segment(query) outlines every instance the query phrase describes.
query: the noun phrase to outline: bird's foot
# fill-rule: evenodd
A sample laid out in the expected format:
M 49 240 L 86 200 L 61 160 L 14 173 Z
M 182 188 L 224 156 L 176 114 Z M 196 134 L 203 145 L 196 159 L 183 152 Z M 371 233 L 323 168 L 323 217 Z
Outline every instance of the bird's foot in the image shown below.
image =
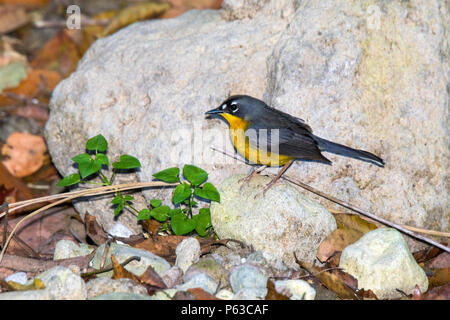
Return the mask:
M 252 168 L 252 170 L 249 175 L 246 176 L 246 177 L 239 180 L 238 179 L 238 183 L 242 183 L 241 188 L 240 186 L 240 191 L 242 191 L 243 187 L 249 183 L 251 179 L 257 175 L 261 172 L 267 167 L 265 166 L 263 166 L 257 169 Z

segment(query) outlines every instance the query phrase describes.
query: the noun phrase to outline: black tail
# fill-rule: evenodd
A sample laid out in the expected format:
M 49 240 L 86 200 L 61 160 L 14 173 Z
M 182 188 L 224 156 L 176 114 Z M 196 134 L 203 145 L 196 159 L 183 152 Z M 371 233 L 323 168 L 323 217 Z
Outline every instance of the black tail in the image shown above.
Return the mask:
M 321 137 L 314 136 L 314 137 L 318 144 L 319 149 L 322 151 L 328 152 L 340 155 L 357 159 L 363 161 L 369 162 L 383 168 L 385 164 L 384 160 L 373 154 L 369 152 L 362 150 L 353 149 L 349 147 L 320 138 Z

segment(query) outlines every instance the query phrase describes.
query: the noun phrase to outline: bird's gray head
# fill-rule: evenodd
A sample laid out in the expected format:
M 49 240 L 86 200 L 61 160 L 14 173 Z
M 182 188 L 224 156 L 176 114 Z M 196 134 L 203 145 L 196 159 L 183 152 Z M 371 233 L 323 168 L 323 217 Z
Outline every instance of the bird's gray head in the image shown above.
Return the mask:
M 230 97 L 222 103 L 220 105 L 218 108 L 206 112 L 206 114 L 220 114 L 227 113 L 245 120 L 248 121 L 254 118 L 263 111 L 266 106 L 264 102 L 258 99 L 245 95 L 236 95 Z

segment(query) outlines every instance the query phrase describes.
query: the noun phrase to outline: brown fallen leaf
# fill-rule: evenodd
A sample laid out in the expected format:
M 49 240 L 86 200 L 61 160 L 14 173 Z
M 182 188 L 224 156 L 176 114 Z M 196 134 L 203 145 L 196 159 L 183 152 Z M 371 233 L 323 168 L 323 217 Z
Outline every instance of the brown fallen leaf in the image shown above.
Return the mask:
M 138 21 L 143 20 L 154 18 L 159 16 L 169 9 L 172 6 L 168 3 L 148 2 L 144 2 L 142 3 L 138 3 L 127 7 L 119 12 L 117 16 L 113 18 L 109 25 L 105 28 L 102 35 L 106 36 L 113 33 L 118 30 L 130 24 Z
M 49 93 L 54 89 L 61 79 L 61 77 L 57 72 L 48 70 L 38 69 L 34 69 L 29 72 L 26 78 L 21 81 L 17 87 L 6 89 L 0 94 L 0 106 L 17 105 L 21 97 L 32 99 L 36 98 L 42 103 L 46 104 L 49 100 Z M 46 110 L 45 115 L 38 114 L 36 118 L 43 119 L 48 117 L 48 110 Z
M 450 300 L 450 283 L 446 283 L 448 284 L 438 287 L 436 287 L 430 290 L 423 294 L 418 298 L 421 300 Z
M 133 247 L 147 250 L 165 259 L 170 262 L 174 263 L 176 258 L 175 252 L 176 248 L 180 242 L 189 237 L 185 236 L 168 235 L 170 236 L 155 236 L 150 238 L 144 239 L 138 242 L 130 243 Z M 214 246 L 221 245 L 225 245 L 229 240 L 225 239 L 221 240 L 216 240 L 213 238 L 200 238 L 196 239 L 200 242 L 201 249 L 201 253 L 205 254 L 211 251 Z
M 23 177 L 31 174 L 37 171 L 44 163 L 44 154 L 48 151 L 43 137 L 26 133 L 15 132 L 9 136 L 6 143 L 3 147 L 1 152 L 3 156 L 7 157 L 2 161 L 3 165 L 7 168 L 10 173 L 17 177 Z
M 343 227 L 347 227 L 351 229 L 359 231 L 364 234 L 370 231 L 374 230 L 378 228 L 374 223 L 367 220 L 359 215 L 354 214 L 338 213 L 334 213 L 333 215 L 336 220 L 336 221 L 338 228 Z
M 358 215 L 339 213 L 334 214 L 338 227 L 335 231 L 330 234 L 320 245 L 317 254 L 317 258 L 322 262 L 327 262 L 330 258 L 335 257 L 332 264 L 334 266 L 339 264 L 339 260 L 335 258 L 339 257 L 339 253 L 343 251 L 348 245 L 352 244 L 361 238 L 366 233 L 377 228 L 376 225 L 362 218 Z
M 31 20 L 24 8 L 20 6 L 12 5 L 5 5 L 0 7 L 0 34 L 8 33 L 17 29 L 27 24 Z
M 267 284 L 267 288 L 268 290 L 266 295 L 265 300 L 289 300 L 289 297 L 280 293 L 277 291 L 276 291 L 274 282 L 269 279 L 268 278 Z
M 344 226 L 333 231 L 320 245 L 317 252 L 317 257 L 321 262 L 325 262 L 329 259 L 334 256 L 338 253 L 343 251 L 347 246 L 355 242 L 361 238 L 362 234 L 360 231 L 348 228 Z M 336 260 L 335 263 L 340 264 Z
M 98 24 L 96 25 L 88 25 L 82 28 L 82 38 L 79 45 L 79 49 L 82 56 L 86 51 L 92 44 L 96 40 L 102 37 L 104 30 L 107 27 L 104 25 Z M 112 20 L 116 15 L 117 17 L 118 12 L 114 10 L 110 10 L 103 12 L 96 15 L 91 19 L 94 21 L 103 21 Z
M 191 293 L 193 296 L 195 300 L 221 300 L 219 299 L 213 295 L 205 291 L 204 289 L 200 288 L 189 288 L 191 289 L 187 289 L 187 292 Z
M 0 160 L 0 184 L 6 188 L 4 189 L 10 190 L 14 190 L 14 199 L 7 200 L 12 202 L 9 203 L 18 201 L 29 200 L 34 198 L 35 196 L 33 192 L 19 179 L 12 175 L 9 171 L 3 164 Z M 37 205 L 26 208 L 28 210 L 41 206 L 38 203 Z M 19 209 L 14 214 L 20 213 L 24 211 Z
M 427 262 L 437 256 L 443 252 L 443 250 L 433 246 L 434 247 L 429 247 L 425 249 L 417 251 L 413 253 L 413 256 L 417 263 Z
M 448 268 L 434 269 L 430 270 L 432 274 L 429 278 L 429 289 L 432 288 L 437 287 L 450 283 L 450 268 L 446 267 Z
M 43 137 L 21 132 L 15 132 L 10 135 L 2 149 L 2 155 L 7 158 L 2 161 L 4 166 L 7 168 L 10 173 L 19 178 L 29 175 L 37 171 L 41 167 L 44 162 L 44 154 L 48 150 Z
M 96 245 L 100 245 L 104 243 L 105 243 L 108 238 L 108 235 L 98 223 L 96 220 L 96 217 L 86 212 L 84 220 L 85 222 L 86 233 Z
M 44 69 L 56 72 L 64 78 L 69 76 L 75 69 L 81 57 L 76 44 L 67 31 L 63 29 L 59 32 L 51 39 L 48 41 L 31 62 L 30 65 L 35 69 Z
M 450 253 L 444 252 L 442 252 L 442 253 L 431 259 L 424 264 L 425 269 L 426 268 L 435 269 L 446 268 L 450 268 Z
M 148 220 L 142 220 L 141 223 L 143 227 L 143 229 L 150 233 L 153 236 L 157 235 L 159 228 L 163 224 L 154 219 L 150 219 Z
M 46 6 L 49 2 L 51 0 L 0 0 L 0 4 L 5 4 L 18 5 L 22 6 L 26 8 L 35 8 L 42 7 Z
M 330 270 L 323 268 L 318 267 L 306 262 L 295 260 L 301 267 L 305 269 L 315 277 L 326 287 L 334 292 L 342 299 L 348 299 L 357 300 L 358 296 L 356 292 L 358 285 L 357 280 L 350 275 L 338 269 Z
M 138 283 L 140 282 L 138 277 L 136 276 L 132 273 L 127 270 L 119 263 L 114 255 L 111 255 L 111 259 L 113 266 L 113 279 L 117 279 L 126 278 L 133 280 Z
M 145 272 L 140 276 L 138 278 L 140 283 L 146 286 L 147 290 L 149 294 L 153 294 L 154 290 L 157 289 L 166 289 L 167 287 L 165 283 L 155 270 L 154 271 L 153 267 L 149 266 Z
M 185 12 L 189 10 L 196 9 L 220 9 L 222 5 L 222 0 L 167 0 L 164 2 L 168 2 L 172 4 L 172 8 L 171 8 L 161 15 L 161 18 L 165 19 L 169 18 L 173 18 L 180 15 Z

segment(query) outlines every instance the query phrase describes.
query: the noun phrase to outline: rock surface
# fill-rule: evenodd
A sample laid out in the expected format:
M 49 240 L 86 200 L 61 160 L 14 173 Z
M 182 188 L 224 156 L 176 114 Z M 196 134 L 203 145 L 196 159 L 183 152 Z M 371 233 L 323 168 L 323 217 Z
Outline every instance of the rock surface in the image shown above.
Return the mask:
M 179 243 L 176 249 L 176 260 L 175 265 L 179 267 L 184 272 L 194 263 L 198 261 L 201 253 L 200 242 L 196 239 L 191 237 L 186 239 L 185 239 Z
M 397 289 L 402 291 L 407 294 L 412 294 L 416 285 L 418 285 L 422 293 L 428 289 L 428 279 L 423 269 L 417 264 L 401 234 L 397 230 L 389 228 L 380 228 L 369 232 L 353 244 L 346 247 L 342 253 L 339 266 L 346 272 L 350 274 L 358 280 L 358 285 L 359 289 L 372 290 L 379 299 L 398 298 L 403 295 Z
M 89 255 L 94 249 L 83 243 L 79 244 L 69 240 L 61 240 L 56 243 L 54 254 L 54 260 L 66 259 L 71 258 L 82 256 Z
M 38 290 L 16 291 L 6 292 L 0 294 L 0 300 L 85 300 L 87 297 L 86 285 L 83 279 L 69 269 L 61 266 L 56 266 L 40 274 L 35 277 L 42 281 L 45 286 L 45 289 Z M 28 281 L 31 283 L 32 280 Z
M 306 120 L 318 136 L 379 154 L 388 163 L 384 169 L 351 159 L 328 154 L 334 166 L 296 161 L 287 174 L 353 204 L 400 223 L 441 230 L 449 229 L 447 170 L 449 163 L 448 105 L 449 95 L 447 88 L 449 69 L 448 46 L 448 4 L 438 0 L 385 1 L 285 0 L 224 0 L 223 10 L 190 11 L 174 19 L 136 23 L 109 37 L 98 40 L 86 53 L 75 72 L 56 87 L 51 100 L 51 113 L 46 129 L 47 142 L 55 165 L 64 176 L 73 172 L 71 157 L 83 151 L 85 140 L 101 132 L 109 141 L 111 159 L 123 152 L 139 157 L 143 166 L 136 179 L 150 181 L 153 173 L 171 166 L 193 163 L 210 171 L 210 181 L 217 184 L 231 174 L 247 172 L 249 167 L 209 149 L 213 147 L 233 151 L 225 124 L 217 120 L 204 120 L 204 112 L 216 106 L 230 94 L 247 94 L 263 99 L 277 108 Z M 88 211 L 108 230 L 112 227 L 114 215 L 103 208 L 109 206 L 109 199 L 92 198 L 75 204 L 81 215 Z M 118 220 L 136 233 L 139 229 L 135 217 L 126 211 Z M 168 199 L 172 195 L 166 189 L 145 193 L 146 197 Z M 124 175 L 117 181 L 129 181 L 136 177 Z
M 138 276 L 142 275 L 147 269 L 150 266 L 160 275 L 170 268 L 170 264 L 165 260 L 149 251 L 115 243 L 111 243 L 108 251 L 104 265 L 105 266 L 112 264 L 111 255 L 114 255 L 119 263 L 121 263 L 134 256 L 141 257 L 140 261 L 132 261 L 125 266 L 125 269 Z M 103 259 L 103 255 L 105 248 L 105 244 L 102 244 L 96 251 L 96 253 L 90 263 L 90 266 L 96 269 L 100 269 Z M 107 272 L 101 273 L 100 276 L 111 276 L 113 272 Z
M 211 218 L 213 227 L 219 238 L 229 238 L 239 240 L 269 254 L 268 261 L 276 267 L 282 263 L 291 268 L 298 268 L 294 256 L 294 252 L 299 260 L 313 262 L 319 245 L 328 235 L 336 229 L 336 222 L 332 215 L 321 205 L 307 198 L 291 185 L 285 182 L 280 181 L 267 191 L 264 197 L 259 196 L 264 186 L 272 179 L 264 176 L 256 176 L 240 189 L 242 183 L 238 181 L 246 176 L 237 175 L 226 179 L 218 188 L 221 195 L 221 203 L 212 203 L 211 208 Z
M 279 280 L 275 281 L 275 289 L 280 293 L 284 293 L 286 290 L 290 295 L 290 300 L 314 300 L 316 293 L 314 289 L 306 281 L 298 279 L 293 280 Z
M 130 279 L 121 278 L 116 280 L 105 277 L 100 277 L 91 280 L 87 282 L 86 286 L 87 290 L 87 297 L 88 299 L 107 294 L 115 292 L 138 294 L 148 295 L 146 288 Z

